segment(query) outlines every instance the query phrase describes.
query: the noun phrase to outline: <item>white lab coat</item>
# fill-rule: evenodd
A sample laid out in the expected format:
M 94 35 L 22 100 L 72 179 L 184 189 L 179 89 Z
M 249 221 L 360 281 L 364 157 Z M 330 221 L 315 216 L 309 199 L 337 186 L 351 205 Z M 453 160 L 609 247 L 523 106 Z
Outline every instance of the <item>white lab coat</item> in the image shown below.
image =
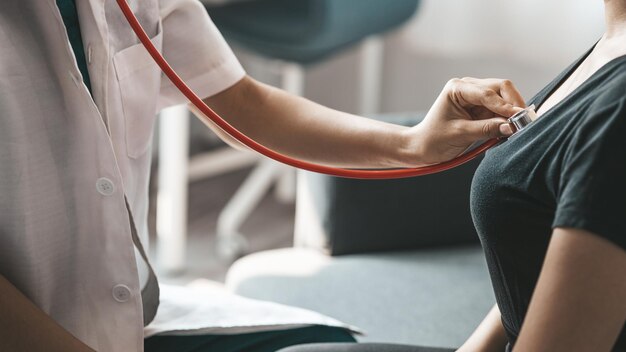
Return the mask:
M 143 336 L 172 331 L 191 333 L 231 333 L 297 325 L 318 324 L 342 325 L 336 321 L 311 312 L 247 300 L 223 294 L 213 296 L 185 291 L 185 289 L 162 287 L 160 308 L 154 321 L 143 331 L 141 290 L 147 278 L 147 267 L 133 246 L 129 216 L 123 199 L 126 195 L 135 220 L 139 238 L 147 245 L 148 183 L 152 132 L 156 113 L 160 108 L 185 102 L 182 96 L 160 72 L 125 21 L 114 0 L 76 0 L 93 93 L 93 98 L 84 84 L 54 0 L 3 0 L 0 9 L 0 272 L 40 308 L 71 333 L 97 351 L 143 351 Z M 228 88 L 244 76 L 244 71 L 200 4 L 194 0 L 129 0 L 130 4 L 153 41 L 186 82 L 201 96 L 210 96 Z

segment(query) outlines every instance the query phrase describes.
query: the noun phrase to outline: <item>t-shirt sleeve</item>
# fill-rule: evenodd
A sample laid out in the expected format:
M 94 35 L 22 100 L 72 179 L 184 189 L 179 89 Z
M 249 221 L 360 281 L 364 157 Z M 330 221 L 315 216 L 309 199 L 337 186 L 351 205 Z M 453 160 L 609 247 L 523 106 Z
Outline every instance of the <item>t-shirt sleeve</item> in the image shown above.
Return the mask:
M 576 131 L 566 150 L 562 164 L 556 213 L 553 227 L 566 227 L 582 229 L 601 236 L 626 250 L 626 102 L 626 98 L 600 108 L 591 107 L 589 113 Z
M 160 7 L 163 32 L 163 55 L 170 64 L 188 86 L 201 98 L 212 96 L 228 88 L 240 80 L 245 74 L 244 70 L 223 37 L 210 18 L 202 4 L 197 0 L 160 0 Z M 161 84 L 158 109 L 186 102 L 185 98 L 171 82 L 168 78 L 164 76 Z

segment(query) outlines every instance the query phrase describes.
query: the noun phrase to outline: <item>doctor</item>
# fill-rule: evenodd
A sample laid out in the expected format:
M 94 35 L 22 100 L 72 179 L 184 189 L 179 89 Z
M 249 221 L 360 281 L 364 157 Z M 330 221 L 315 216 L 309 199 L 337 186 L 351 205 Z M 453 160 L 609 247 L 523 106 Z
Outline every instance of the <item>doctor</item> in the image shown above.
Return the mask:
M 349 333 L 331 320 L 298 311 L 295 319 L 247 316 L 244 308 L 249 302 L 229 306 L 223 297 L 174 296 L 160 288 L 142 248 L 147 239 L 147 212 L 151 138 L 155 115 L 163 107 L 186 102 L 180 93 L 162 75 L 130 29 L 114 0 L 4 0 L 0 12 L 0 351 L 144 351 L 168 351 L 270 351 L 302 342 L 353 341 Z M 133 10 L 162 52 L 187 83 L 234 126 L 262 144 L 293 157 L 336 166 L 356 168 L 411 167 L 448 160 L 465 150 L 473 141 L 512 133 L 501 116 L 512 116 L 524 103 L 517 90 L 506 80 L 455 79 L 448 82 L 422 124 L 408 129 L 336 111 L 254 81 L 247 75 L 197 0 L 130 0 Z M 143 336 L 176 330 L 187 332 L 188 337 Z M 187 309 L 197 304 L 202 310 Z

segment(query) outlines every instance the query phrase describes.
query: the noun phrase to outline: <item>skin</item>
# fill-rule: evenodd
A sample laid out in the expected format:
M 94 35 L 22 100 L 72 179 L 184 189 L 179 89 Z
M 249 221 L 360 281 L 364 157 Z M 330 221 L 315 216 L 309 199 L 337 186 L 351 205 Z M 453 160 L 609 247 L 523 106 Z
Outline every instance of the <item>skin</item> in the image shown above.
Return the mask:
M 470 337 L 457 351 L 460 352 L 503 352 L 508 340 L 507 339 L 504 328 L 501 322 L 501 315 L 497 305 L 494 306 Z
M 610 351 L 626 321 L 626 282 L 626 251 L 594 234 L 580 229 L 556 228 L 553 232 L 542 270 L 518 339 L 513 352 L 569 351 L 592 351 L 597 352 Z M 613 59 L 626 54 L 626 0 L 606 0 L 605 5 L 605 18 L 607 31 L 591 54 L 571 76 L 551 95 L 537 111 L 539 117 L 560 102 L 602 66 Z M 479 327 L 458 351 L 463 352 L 502 352 L 507 342 L 498 309 L 496 305 Z
M 483 80 L 468 78 L 450 80 L 439 96 L 422 124 L 412 127 L 396 126 L 333 110 L 246 77 L 233 86 L 214 96 L 204 99 L 210 107 L 226 118 L 233 125 L 254 139 L 278 151 L 304 160 L 345 167 L 404 167 L 422 165 L 447 160 L 461 153 L 474 141 L 486 138 L 508 135 L 511 131 L 508 125 L 502 125 L 504 119 L 495 116 L 509 116 L 520 110 L 513 105 L 523 106 L 523 101 L 518 91 L 509 81 L 493 79 Z M 21 351 L 93 351 L 61 327 L 35 305 L 4 277 L 0 275 L 0 336 L 0 350 Z M 202 119 L 226 141 L 235 147 L 242 148 L 241 144 L 226 135 L 213 124 Z
M 592 75 L 595 72 L 610 61 L 618 57 L 626 54 L 626 47 L 623 42 L 626 38 L 626 1 L 620 0 L 605 1 L 605 21 L 607 30 L 598 43 L 592 52 L 584 61 L 560 87 L 541 105 L 537 111 L 539 116 L 549 110 L 565 98 Z
M 494 79 L 481 80 L 472 78 L 454 79 L 448 82 L 421 124 L 413 127 L 403 127 L 337 111 L 258 82 L 248 76 L 228 89 L 204 100 L 211 108 L 242 132 L 265 146 L 292 157 L 333 166 L 353 168 L 381 168 L 414 167 L 448 160 L 462 153 L 475 141 L 511 134 L 510 128 L 500 116 L 512 116 L 524 103 L 522 97 L 510 81 Z M 238 148 L 245 148 L 223 132 L 195 108 L 190 108 L 225 141 Z
M 533 351 L 538 352 L 585 351 L 610 352 L 626 320 L 626 271 L 626 251 L 612 243 L 590 232 L 568 228 L 558 228 L 554 230 L 542 271 L 517 342 L 513 352 Z
M 328 109 L 246 78 L 229 89 L 205 101 L 233 125 L 260 142 L 288 155 L 336 166 L 353 167 L 392 167 L 415 166 L 443 161 L 459 154 L 474 140 L 511 133 L 495 116 L 509 116 L 518 110 L 513 105 L 523 106 L 519 94 L 508 81 L 494 80 L 456 79 L 449 82 L 431 109 L 424 123 L 409 129 L 368 120 Z M 595 235 L 582 230 L 558 228 L 554 230 L 542 272 L 517 344 L 514 351 L 609 351 L 626 320 L 626 278 L 622 268 L 626 267 L 626 253 L 620 248 Z M 10 282 L 0 275 L 0 350 L 61 351 L 93 351 L 57 324 L 16 289 Z M 573 77 L 542 106 L 541 114 L 557 103 L 603 64 L 623 51 L 626 29 L 626 3 L 621 0 L 607 1 L 607 32 L 594 53 Z M 473 335 L 459 351 L 502 351 L 506 340 L 498 309 L 494 307 Z M 238 143 L 227 137 L 223 138 L 239 148 Z M 481 108 L 485 103 L 490 109 Z
M 4 276 L 0 275 L 0 323 L 0 351 L 40 351 L 61 352 L 65 351 L 86 352 L 94 351 L 65 330 L 35 305 L 8 281 Z
M 217 95 L 203 99 L 207 104 L 238 129 L 259 142 L 279 152 L 308 161 L 343 167 L 363 168 L 411 167 L 444 161 L 459 155 L 472 143 L 478 140 L 509 135 L 512 131 L 501 116 L 510 116 L 517 112 L 524 103 L 518 91 L 509 81 L 495 79 L 481 80 L 472 78 L 454 79 L 448 82 L 421 124 L 411 127 L 402 127 L 336 111 L 245 77 L 239 82 Z M 0 276 L 0 351 L 92 351 L 89 347 L 71 335 L 36 306 L 4 277 Z M 237 148 L 244 148 L 201 115 L 207 125 L 215 130 L 226 141 Z

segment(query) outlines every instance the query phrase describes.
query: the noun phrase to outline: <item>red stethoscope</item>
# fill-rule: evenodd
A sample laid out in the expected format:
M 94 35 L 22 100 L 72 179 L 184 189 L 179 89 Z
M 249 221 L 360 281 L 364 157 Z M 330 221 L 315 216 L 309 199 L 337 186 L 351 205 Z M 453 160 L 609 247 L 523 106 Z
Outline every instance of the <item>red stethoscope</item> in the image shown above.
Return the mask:
M 131 27 L 151 56 L 165 74 L 187 99 L 207 117 L 224 131 L 243 144 L 263 155 L 282 163 L 298 168 L 319 173 L 346 178 L 367 179 L 390 179 L 414 177 L 436 173 L 454 168 L 472 160 L 487 150 L 503 141 L 498 138 L 490 139 L 472 150 L 446 162 L 416 168 L 368 170 L 339 168 L 321 165 L 300 160 L 289 157 L 272 150 L 258 143 L 235 128 L 217 114 L 189 88 L 172 68 L 151 41 L 125 0 L 116 0 L 119 6 Z M 534 120 L 529 115 L 532 109 L 524 109 L 508 119 L 515 131 L 519 131 Z

